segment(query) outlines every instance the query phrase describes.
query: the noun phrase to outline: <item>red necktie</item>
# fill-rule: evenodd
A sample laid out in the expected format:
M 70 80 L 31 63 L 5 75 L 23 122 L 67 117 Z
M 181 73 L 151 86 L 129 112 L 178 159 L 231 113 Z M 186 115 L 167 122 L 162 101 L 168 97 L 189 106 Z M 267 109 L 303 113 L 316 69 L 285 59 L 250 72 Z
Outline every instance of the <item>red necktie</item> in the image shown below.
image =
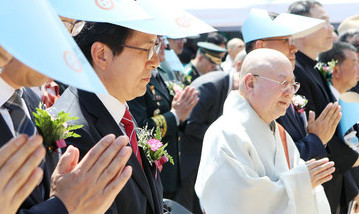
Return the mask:
M 125 131 L 130 140 L 131 147 L 136 156 L 138 160 L 142 167 L 142 161 L 139 152 L 139 147 L 138 149 L 136 134 L 134 124 L 130 113 L 128 109 L 127 110 L 126 108 L 125 113 L 121 121 L 121 122 L 124 126 Z
M 41 99 L 42 99 L 42 101 L 46 106 L 46 108 L 50 108 L 57 100 L 60 97 L 59 92 L 59 86 L 53 81 L 49 83 L 46 83 L 45 86 L 45 90 Z M 49 90 L 53 90 L 54 93 L 55 91 L 55 95 L 53 95 L 47 91 Z

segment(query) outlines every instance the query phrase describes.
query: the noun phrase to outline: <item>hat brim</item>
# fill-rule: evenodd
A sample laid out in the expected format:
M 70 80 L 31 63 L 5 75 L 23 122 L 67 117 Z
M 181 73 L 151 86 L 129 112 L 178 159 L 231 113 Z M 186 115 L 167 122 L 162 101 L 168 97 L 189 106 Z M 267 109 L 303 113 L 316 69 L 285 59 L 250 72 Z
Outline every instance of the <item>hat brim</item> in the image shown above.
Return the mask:
M 181 38 L 195 35 L 205 33 L 216 31 L 214 28 L 192 15 L 179 7 L 172 5 L 173 1 L 170 6 L 169 1 L 163 0 L 152 0 L 150 1 L 138 1 L 139 6 L 145 10 L 152 18 L 147 20 L 133 21 L 124 22 L 120 21 L 110 23 L 116 24 L 132 29 L 146 33 L 158 35 L 162 35 L 167 36 L 171 38 Z
M 306 36 L 318 30 L 325 24 L 324 20 L 291 14 L 285 13 L 279 14 L 273 21 L 266 10 L 252 9 L 249 16 L 243 24 L 242 29 L 243 36 L 245 43 L 246 43 L 260 39 L 275 37 L 286 36 L 292 36 L 295 38 Z

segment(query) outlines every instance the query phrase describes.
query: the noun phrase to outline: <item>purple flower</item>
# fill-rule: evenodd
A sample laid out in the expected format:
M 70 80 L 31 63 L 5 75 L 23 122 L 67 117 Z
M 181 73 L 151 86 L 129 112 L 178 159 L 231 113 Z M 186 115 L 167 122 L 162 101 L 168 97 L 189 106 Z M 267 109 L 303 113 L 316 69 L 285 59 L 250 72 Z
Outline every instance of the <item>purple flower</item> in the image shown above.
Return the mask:
M 156 151 L 163 146 L 162 142 L 158 141 L 160 140 L 155 139 L 151 139 L 147 141 L 147 144 L 150 145 L 150 149 L 153 151 Z

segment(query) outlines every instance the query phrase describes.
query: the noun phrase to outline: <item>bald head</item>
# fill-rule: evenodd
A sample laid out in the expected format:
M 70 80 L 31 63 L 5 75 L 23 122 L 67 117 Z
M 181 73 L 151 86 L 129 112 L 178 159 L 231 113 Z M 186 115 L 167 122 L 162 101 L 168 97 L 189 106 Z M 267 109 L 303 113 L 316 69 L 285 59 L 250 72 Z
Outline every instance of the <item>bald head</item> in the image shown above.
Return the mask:
M 292 69 L 292 65 L 288 58 L 285 55 L 278 51 L 271 49 L 262 48 L 253 51 L 248 54 L 244 60 L 240 74 L 240 94 L 250 103 L 252 107 L 263 120 L 268 123 L 282 115 L 284 115 L 286 110 L 287 109 L 294 94 L 292 87 L 291 87 L 294 83 L 294 77 Z
M 290 66 L 291 68 L 291 63 L 287 57 L 283 54 L 280 52 L 273 49 L 261 48 L 262 49 L 257 49 L 249 53 L 244 60 L 242 65 L 241 80 L 249 73 L 253 73 L 255 74 L 262 75 L 269 72 L 273 72 L 275 71 L 277 67 L 286 66 Z
M 229 40 L 227 44 L 227 49 L 228 53 L 231 57 L 233 60 L 237 54 L 241 51 L 244 50 L 245 46 L 244 42 L 242 42 L 244 41 L 238 38 L 234 38 L 230 40 Z

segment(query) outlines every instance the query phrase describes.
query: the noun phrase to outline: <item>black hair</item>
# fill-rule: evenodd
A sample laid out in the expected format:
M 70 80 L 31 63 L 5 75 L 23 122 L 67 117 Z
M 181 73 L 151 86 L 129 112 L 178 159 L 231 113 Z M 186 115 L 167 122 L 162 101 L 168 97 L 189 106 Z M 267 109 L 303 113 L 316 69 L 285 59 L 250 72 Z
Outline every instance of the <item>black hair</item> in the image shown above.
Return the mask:
M 313 0 L 301 0 L 303 1 L 298 1 L 291 4 L 288 9 L 288 13 L 305 16 L 310 16 L 310 11 L 313 6 L 316 5 L 322 6 L 322 4 L 317 1 Z
M 95 42 L 100 42 L 106 45 L 111 49 L 114 56 L 119 55 L 123 49 L 122 45 L 124 45 L 127 40 L 133 35 L 134 31 L 128 28 L 108 23 L 98 22 L 86 22 L 86 23 L 80 33 L 76 36 L 74 38 L 80 48 L 86 57 L 88 61 L 92 64 L 91 48 Z
M 247 54 L 254 50 L 254 47 L 257 40 L 255 40 L 245 43 L 245 50 Z
M 356 48 L 352 45 L 344 42 L 337 42 L 333 44 L 333 47 L 329 50 L 325 52 L 320 53 L 318 59 L 319 62 L 327 63 L 334 59 L 338 61 L 338 64 L 340 64 L 344 61 L 346 57 L 344 51 L 347 50 L 353 51 L 356 52 Z
M 359 52 L 359 43 L 357 43 L 354 39 L 359 37 L 359 30 L 349 30 L 351 31 L 347 31 L 340 35 L 338 39 L 340 41 L 348 43 L 352 45 L 356 48 L 356 52 Z
M 206 42 L 213 43 L 217 45 L 221 45 L 222 44 L 226 45 L 227 41 L 227 39 L 223 36 L 217 32 L 211 32 L 213 33 L 209 33 L 207 38 Z

